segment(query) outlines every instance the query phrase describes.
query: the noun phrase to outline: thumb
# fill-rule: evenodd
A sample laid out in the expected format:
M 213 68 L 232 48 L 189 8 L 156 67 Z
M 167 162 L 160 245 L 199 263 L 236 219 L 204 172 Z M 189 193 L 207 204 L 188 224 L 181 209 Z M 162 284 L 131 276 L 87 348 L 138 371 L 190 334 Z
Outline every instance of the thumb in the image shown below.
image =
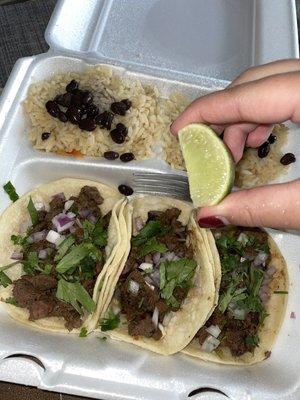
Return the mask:
M 198 222 L 201 227 L 212 228 L 219 228 L 228 225 L 255 227 L 270 227 L 280 229 L 300 229 L 300 179 L 288 183 L 269 185 L 251 189 L 243 190 L 229 194 L 219 205 L 208 207 L 204 207 L 198 210 Z

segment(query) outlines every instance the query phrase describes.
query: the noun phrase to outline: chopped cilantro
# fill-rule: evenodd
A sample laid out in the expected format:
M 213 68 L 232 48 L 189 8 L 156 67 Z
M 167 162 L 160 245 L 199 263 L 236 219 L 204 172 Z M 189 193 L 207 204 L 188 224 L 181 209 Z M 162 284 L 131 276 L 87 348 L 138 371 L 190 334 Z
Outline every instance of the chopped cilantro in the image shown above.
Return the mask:
M 101 319 L 100 322 L 101 331 L 103 331 L 103 332 L 115 329 L 119 326 L 120 322 L 120 318 L 118 314 L 114 314 L 113 311 L 109 310 L 106 317 Z
M 3 187 L 4 191 L 6 192 L 10 199 L 10 200 L 14 202 L 18 200 L 19 199 L 19 195 L 16 192 L 15 188 L 9 180 Z
M 19 305 L 16 299 L 12 297 L 8 297 L 10 298 L 5 299 L 5 303 L 13 305 L 17 307 L 19 307 Z
M 161 222 L 156 220 L 151 220 L 147 222 L 147 223 L 140 231 L 138 235 L 132 239 L 132 244 L 135 246 L 139 246 L 144 244 L 150 239 L 157 236 L 162 236 L 168 232 L 170 228 L 168 227 L 163 227 L 161 226 Z
M 144 302 L 144 298 L 142 297 L 138 305 L 139 310 L 142 306 Z
M 258 335 L 248 335 L 245 339 L 245 344 L 252 346 L 258 347 L 259 343 L 259 339 Z
M 43 275 L 50 275 L 52 270 L 52 266 L 51 264 L 47 264 L 47 266 L 46 264 L 42 272 Z
M 26 248 L 28 245 L 27 238 L 20 235 L 12 235 L 11 237 L 11 241 L 12 241 L 14 245 L 18 245 L 24 248 Z
M 35 274 L 35 270 L 39 270 L 39 260 L 37 252 L 30 252 L 27 257 L 27 260 L 26 260 L 22 262 L 23 264 L 24 271 L 29 275 L 33 275 Z
M 102 247 L 106 246 L 107 242 L 107 230 L 104 228 L 103 221 L 101 218 L 99 218 L 94 227 L 94 229 L 92 233 L 92 240 L 95 245 Z
M 0 271 L 0 285 L 3 285 L 1 286 L 6 287 L 12 283 L 11 279 L 2 271 Z
M 168 249 L 167 248 L 164 244 L 160 243 L 159 244 L 157 240 L 154 236 L 153 238 L 151 238 L 144 244 L 139 248 L 139 256 L 142 257 L 146 256 L 148 254 L 155 252 L 165 253 Z
M 197 262 L 189 259 L 184 258 L 174 261 L 167 261 L 163 263 L 160 267 L 160 296 L 166 300 L 168 304 L 175 304 L 175 302 L 178 304 L 177 300 L 173 297 L 173 292 L 176 286 L 180 286 L 182 287 L 189 288 L 197 266 Z
M 278 291 L 273 291 L 274 294 L 288 294 L 288 291 L 280 290 L 276 290 Z
M 57 272 L 61 273 L 65 273 L 66 272 L 74 267 L 76 268 L 84 258 L 88 256 L 88 255 L 93 256 L 96 258 L 96 253 L 97 253 L 99 257 L 99 253 L 98 249 L 96 249 L 94 245 L 90 243 L 83 243 L 79 245 L 72 247 L 70 252 L 65 255 L 59 262 L 56 267 Z
M 82 327 L 79 334 L 79 337 L 87 337 L 87 331 L 86 327 Z
M 33 226 L 37 224 L 38 222 L 38 213 L 35 207 L 31 197 L 30 196 L 29 202 L 27 208 L 28 211 L 30 215 L 32 223 Z
M 58 280 L 58 285 L 56 295 L 57 298 L 71 304 L 78 313 L 83 314 L 81 306 L 90 313 L 94 310 L 95 304 L 86 290 L 79 282 L 72 283 L 67 281 L 63 279 Z
M 4 271 L 14 266 L 15 265 L 20 263 L 20 261 L 15 261 L 5 266 L 0 267 L 0 271 Z
M 61 260 L 63 258 L 70 248 L 75 242 L 75 237 L 72 235 L 69 236 L 59 244 L 57 253 L 56 254 L 54 260 L 57 261 Z

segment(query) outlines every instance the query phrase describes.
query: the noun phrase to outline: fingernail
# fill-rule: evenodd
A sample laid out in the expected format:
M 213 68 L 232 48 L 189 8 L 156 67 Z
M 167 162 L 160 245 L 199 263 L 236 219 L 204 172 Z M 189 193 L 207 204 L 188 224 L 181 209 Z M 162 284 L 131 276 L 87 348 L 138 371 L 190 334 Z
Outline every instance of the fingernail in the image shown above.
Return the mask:
M 219 216 L 212 216 L 208 217 L 200 218 L 198 221 L 199 226 L 203 228 L 221 228 L 227 225 L 229 225 L 229 223 L 226 218 Z

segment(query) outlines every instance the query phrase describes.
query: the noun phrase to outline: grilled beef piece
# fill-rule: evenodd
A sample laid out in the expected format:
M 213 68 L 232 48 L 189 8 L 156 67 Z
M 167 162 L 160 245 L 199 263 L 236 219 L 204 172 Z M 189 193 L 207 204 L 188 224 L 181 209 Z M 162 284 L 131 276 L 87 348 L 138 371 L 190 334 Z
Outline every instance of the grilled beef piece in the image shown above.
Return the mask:
M 74 200 L 73 206 L 79 214 L 83 212 L 88 212 L 94 216 L 95 218 L 99 218 L 101 216 L 101 212 L 99 206 L 103 203 L 103 199 L 96 187 L 88 186 L 83 186 L 78 196 L 79 197 L 72 197 L 69 199 Z
M 20 279 L 14 282 L 13 295 L 20 307 L 27 308 L 29 311 L 29 319 L 33 321 L 42 318 L 54 316 L 63 317 L 66 321 L 65 325 L 67 329 L 71 330 L 71 329 L 80 327 L 82 322 L 79 315 L 76 310 L 74 310 L 72 306 L 57 299 L 55 295 L 57 286 L 57 281 L 55 277 L 51 276 L 38 275 L 34 276 L 23 275 Z
M 128 333 L 132 336 L 140 336 L 151 337 L 158 341 L 161 336 L 161 332 L 153 323 L 151 318 L 156 305 L 163 309 L 163 300 L 161 300 L 157 289 L 152 290 L 146 283 L 140 272 L 136 270 L 129 274 L 129 275 L 125 282 L 121 287 L 121 302 L 122 312 L 126 314 L 128 325 Z M 130 281 L 133 281 L 139 284 L 139 289 L 137 294 L 133 294 L 130 290 Z M 164 313 L 162 310 L 162 317 L 169 309 L 165 303 L 164 308 Z
M 218 325 L 221 330 L 221 333 L 218 339 L 222 340 L 221 345 L 229 348 L 233 356 L 240 356 L 247 352 L 253 352 L 256 347 L 245 342 L 247 336 L 251 336 L 256 335 L 259 324 L 259 313 L 249 312 L 244 320 L 239 320 L 234 318 L 230 311 L 227 310 L 223 315 L 217 308 L 215 311 L 206 323 L 207 324 L 198 331 L 197 335 L 201 346 L 208 335 L 205 328 L 214 325 Z

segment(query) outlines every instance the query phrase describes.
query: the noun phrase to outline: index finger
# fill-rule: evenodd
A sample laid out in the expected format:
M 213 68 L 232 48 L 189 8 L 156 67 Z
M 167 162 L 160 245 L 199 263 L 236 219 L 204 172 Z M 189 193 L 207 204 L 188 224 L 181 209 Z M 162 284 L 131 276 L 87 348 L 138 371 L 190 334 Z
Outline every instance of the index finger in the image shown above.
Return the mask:
M 179 130 L 188 124 L 200 122 L 208 124 L 228 124 L 248 122 L 259 124 L 265 124 L 280 123 L 290 119 L 294 122 L 300 122 L 300 91 L 296 89 L 300 87 L 300 72 L 289 72 L 291 73 L 280 74 L 254 81 L 249 82 L 201 97 L 190 104 L 186 109 L 174 122 L 171 127 L 171 132 L 177 134 Z

